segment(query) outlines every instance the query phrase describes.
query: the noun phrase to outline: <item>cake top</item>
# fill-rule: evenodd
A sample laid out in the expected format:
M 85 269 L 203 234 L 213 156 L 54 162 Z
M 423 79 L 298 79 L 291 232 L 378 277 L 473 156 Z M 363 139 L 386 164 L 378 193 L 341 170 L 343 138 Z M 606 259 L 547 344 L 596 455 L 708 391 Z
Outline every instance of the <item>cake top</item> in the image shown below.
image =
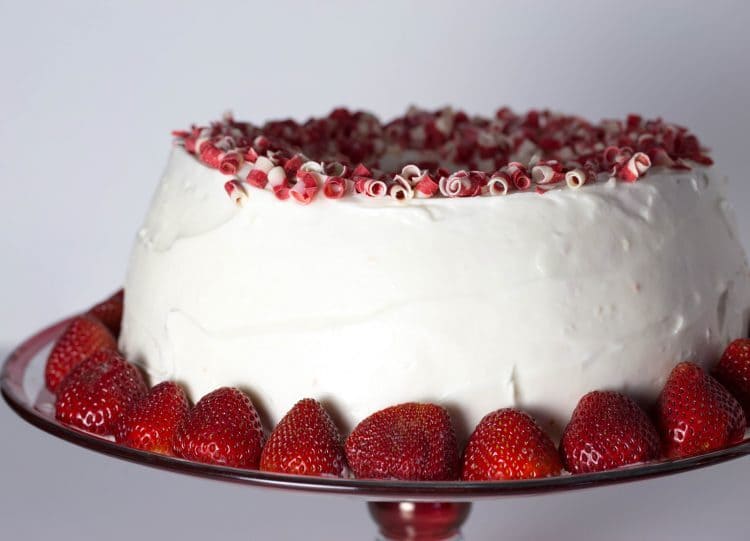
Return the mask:
M 326 198 L 337 199 L 347 195 L 404 200 L 429 197 L 465 197 L 506 194 L 516 191 L 535 191 L 540 194 L 561 185 L 574 189 L 603 177 L 634 183 L 653 166 L 690 170 L 690 162 L 707 165 L 713 164 L 697 138 L 684 127 L 658 119 L 646 120 L 637 115 L 628 115 L 624 120 L 607 119 L 595 124 L 576 116 L 533 110 L 521 115 L 501 107 L 491 119 L 445 108 L 433 112 L 412 108 L 404 115 L 384 124 L 371 113 L 338 108 L 325 117 L 312 118 L 301 124 L 293 120 L 270 121 L 262 126 L 236 121 L 229 115 L 207 126 L 192 126 L 190 130 L 173 132 L 176 143 L 203 163 L 230 177 L 224 186 L 229 196 L 239 205 L 247 199 L 247 186 L 272 190 L 278 199 L 307 204 L 320 192 Z

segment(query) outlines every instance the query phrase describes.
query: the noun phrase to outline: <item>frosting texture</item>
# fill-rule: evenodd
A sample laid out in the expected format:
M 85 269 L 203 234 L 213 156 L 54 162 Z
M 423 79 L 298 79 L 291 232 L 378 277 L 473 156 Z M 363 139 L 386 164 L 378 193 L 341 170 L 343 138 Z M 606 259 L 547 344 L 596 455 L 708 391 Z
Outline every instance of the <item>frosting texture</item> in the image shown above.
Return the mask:
M 744 334 L 750 297 L 749 271 L 724 193 L 724 182 L 707 166 L 678 171 L 656 167 L 635 184 L 601 180 L 579 190 L 553 189 L 542 195 L 524 191 L 501 197 L 411 199 L 408 203 L 386 198 L 351 197 L 338 200 L 320 199 L 314 206 L 279 205 L 271 191 L 250 191 L 241 208 L 225 196 L 225 175 L 198 162 L 182 148 L 175 147 L 134 249 L 126 283 L 126 304 L 120 345 L 130 360 L 141 363 L 156 382 L 170 378 L 186 385 L 194 401 L 219 386 L 233 384 L 249 392 L 269 423 L 276 423 L 297 401 L 307 396 L 327 401 L 348 429 L 375 410 L 405 401 L 437 401 L 450 408 L 463 435 L 486 414 L 499 407 L 519 406 L 560 430 L 582 394 L 595 389 L 623 390 L 642 400 L 654 399 L 671 368 L 682 359 L 710 362 L 731 339 Z

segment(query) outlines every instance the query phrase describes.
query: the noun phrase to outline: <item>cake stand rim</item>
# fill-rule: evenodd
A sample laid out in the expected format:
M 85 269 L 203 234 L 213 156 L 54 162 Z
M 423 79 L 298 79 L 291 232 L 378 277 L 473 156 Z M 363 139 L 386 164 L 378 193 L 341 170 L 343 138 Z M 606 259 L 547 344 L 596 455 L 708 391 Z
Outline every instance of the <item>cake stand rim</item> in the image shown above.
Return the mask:
M 274 489 L 352 496 L 372 501 L 469 501 L 567 491 L 649 479 L 683 472 L 720 463 L 750 454 L 750 436 L 735 444 L 709 453 L 673 460 L 664 460 L 601 472 L 525 480 L 477 482 L 451 481 L 430 482 L 426 481 L 370 480 L 288 475 L 195 462 L 130 448 L 107 439 L 63 425 L 50 416 L 35 408 L 34 403 L 26 394 L 23 383 L 27 368 L 38 353 L 53 342 L 75 315 L 46 327 L 27 338 L 9 353 L 3 363 L 0 375 L 0 391 L 4 399 L 14 412 L 30 424 L 54 436 L 87 449 L 134 463 L 172 472 Z

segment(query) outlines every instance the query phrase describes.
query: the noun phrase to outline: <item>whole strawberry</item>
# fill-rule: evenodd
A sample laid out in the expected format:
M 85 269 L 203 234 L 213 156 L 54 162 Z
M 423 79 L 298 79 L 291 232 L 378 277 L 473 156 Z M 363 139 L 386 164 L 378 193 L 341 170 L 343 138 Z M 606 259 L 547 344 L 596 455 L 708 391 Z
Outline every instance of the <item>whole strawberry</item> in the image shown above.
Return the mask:
M 546 477 L 559 475 L 562 467 L 558 453 L 553 442 L 529 415 L 516 409 L 501 409 L 486 415 L 477 426 L 470 438 L 464 453 L 462 479 L 469 481 L 525 479 Z
M 742 439 L 746 425 L 745 415 L 738 401 L 716 380 L 694 363 L 682 362 L 673 369 L 659 397 L 657 406 L 658 420 L 665 454 L 671 458 L 695 455 L 724 447 Z
M 112 333 L 115 337 L 119 337 L 123 310 L 124 300 L 124 290 L 120 289 L 110 297 L 91 308 L 87 314 L 99 319 Z
M 330 416 L 320 403 L 313 399 L 304 399 L 297 403 L 285 416 L 275 428 L 265 445 L 261 455 L 260 470 L 292 474 L 318 476 L 322 475 L 341 476 L 345 466 L 345 460 L 342 439 L 338 430 Z
M 178 429 L 173 449 L 174 454 L 179 457 L 199 462 L 219 464 L 241 468 L 254 469 L 258 467 L 264 436 L 258 414 L 249 397 L 237 389 L 225 387 L 216 390 L 203 397 L 188 414 L 184 422 Z
M 654 426 L 644 411 L 630 398 L 620 393 L 608 391 L 595 391 L 587 394 L 580 400 L 574 411 L 570 422 L 564 430 L 560 445 L 560 452 L 566 469 L 572 473 L 581 473 L 607 470 L 630 464 L 653 460 L 659 457 L 659 436 Z
M 165 454 L 172 454 L 172 448 L 177 430 L 187 416 L 189 406 L 185 391 L 175 382 L 167 381 L 159 384 L 152 388 L 144 397 L 133 404 L 129 409 L 125 411 L 116 424 L 114 432 L 116 441 L 133 448 Z
M 735 340 L 728 345 L 714 371 L 714 375 L 719 382 L 727 388 L 730 392 L 742 405 L 745 413 L 746 419 L 750 416 L 750 339 L 745 338 Z
M 360 422 L 347 439 L 345 445 L 346 458 L 353 473 L 360 478 L 416 480 L 450 480 L 458 478 L 459 462 L 456 437 L 449 414 L 445 408 L 433 404 L 405 403 L 379 411 Z
M 117 345 L 115 338 L 107 328 L 98 320 L 86 315 L 74 318 L 57 341 L 48 357 L 45 369 L 45 384 L 50 391 L 55 392 L 62 379 L 77 365 L 101 348 L 116 349 Z
M 113 433 L 114 428 L 121 414 L 147 393 L 147 387 L 140 371 L 128 362 L 117 352 L 113 350 L 101 349 L 72 369 L 59 386 L 55 405 L 56 417 L 60 422 L 100 435 L 109 435 Z

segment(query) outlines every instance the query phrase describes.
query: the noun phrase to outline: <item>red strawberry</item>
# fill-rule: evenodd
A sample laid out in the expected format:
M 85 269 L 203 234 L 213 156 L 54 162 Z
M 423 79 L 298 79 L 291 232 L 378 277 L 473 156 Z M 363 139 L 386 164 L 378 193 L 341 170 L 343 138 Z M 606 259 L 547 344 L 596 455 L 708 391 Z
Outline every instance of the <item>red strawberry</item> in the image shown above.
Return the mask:
M 176 456 L 190 460 L 207 463 L 221 464 L 234 467 L 253 469 L 258 467 L 264 436 L 258 414 L 249 397 L 237 389 L 225 387 L 216 390 L 203 397 L 189 413 L 185 421 L 178 429 L 173 450 Z
M 116 423 L 123 412 L 147 393 L 147 387 L 139 370 L 124 360 L 120 354 L 113 350 L 101 349 L 72 369 L 59 386 L 55 407 L 56 417 L 60 422 L 91 432 L 103 435 L 112 434 Z
M 116 349 L 117 345 L 116 341 L 109 330 L 97 319 L 84 315 L 73 319 L 55 345 L 48 358 L 45 370 L 45 380 L 47 388 L 54 392 L 64 377 L 76 366 L 96 351 L 103 348 Z
M 745 415 L 739 402 L 716 380 L 694 363 L 682 362 L 672 370 L 658 400 L 658 418 L 665 454 L 671 458 L 695 455 L 722 448 L 743 438 L 746 425 Z
M 87 314 L 95 317 L 101 321 L 112 333 L 115 337 L 119 336 L 120 332 L 124 300 L 124 290 L 121 289 L 107 299 L 96 305 L 89 310 Z
M 524 479 L 546 477 L 559 475 L 562 468 L 557 450 L 553 442 L 527 413 L 514 409 L 502 409 L 491 413 L 484 417 L 471 435 L 464 454 L 462 479 L 470 481 Z
M 750 339 L 738 339 L 731 342 L 724 352 L 718 364 L 714 370 L 714 375 L 718 381 L 726 387 L 738 400 L 744 408 L 746 419 L 750 414 Z
M 314 476 L 325 475 L 341 476 L 344 470 L 345 462 L 342 440 L 338 430 L 330 416 L 320 403 L 313 399 L 304 399 L 297 403 L 285 416 L 276 427 L 266 443 L 261 455 L 260 470 L 283 473 Z
M 630 464 L 656 459 L 659 455 L 659 436 L 653 424 L 644 411 L 630 398 L 620 393 L 608 391 L 595 391 L 587 394 L 580 400 L 573 413 L 571 420 L 564 431 L 560 445 L 560 452 L 566 469 L 573 473 L 593 472 L 607 470 Z
M 168 381 L 159 384 L 152 388 L 149 393 L 130 407 L 120 418 L 115 427 L 114 433 L 116 441 L 134 448 L 170 455 L 177 430 L 187 416 L 189 406 L 185 391 L 176 383 Z
M 456 437 L 449 414 L 445 408 L 432 404 L 406 403 L 387 408 L 373 414 L 359 423 L 345 442 L 345 451 L 350 467 L 358 478 L 417 480 L 450 480 L 458 478 L 459 462 Z

